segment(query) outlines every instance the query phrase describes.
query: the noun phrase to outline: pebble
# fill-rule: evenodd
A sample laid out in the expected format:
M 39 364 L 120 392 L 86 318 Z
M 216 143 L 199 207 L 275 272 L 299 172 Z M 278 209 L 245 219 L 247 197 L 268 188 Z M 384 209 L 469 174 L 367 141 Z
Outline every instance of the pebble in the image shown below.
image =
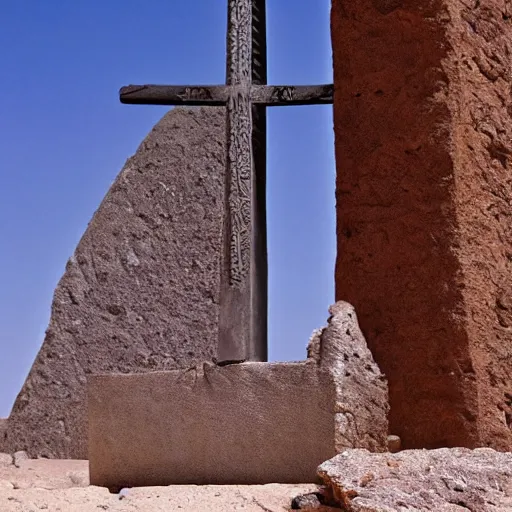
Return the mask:
M 0 453 L 0 467 L 4 467 L 9 466 L 13 463 L 13 458 L 10 454 L 6 453 Z

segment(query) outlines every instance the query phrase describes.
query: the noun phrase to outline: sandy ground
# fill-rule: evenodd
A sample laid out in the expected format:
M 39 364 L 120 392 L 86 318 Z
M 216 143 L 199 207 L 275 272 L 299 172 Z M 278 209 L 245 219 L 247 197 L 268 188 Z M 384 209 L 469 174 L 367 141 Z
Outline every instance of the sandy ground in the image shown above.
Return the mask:
M 163 487 L 149 487 L 124 490 L 119 494 L 110 494 L 106 488 L 89 486 L 88 462 L 83 460 L 22 460 L 17 467 L 0 457 L 0 512 L 37 512 L 41 510 L 52 512 L 63 512 L 138 511 L 145 512 L 174 511 L 187 512 L 198 511 L 225 512 L 229 511 L 260 512 L 280 512 L 290 510 L 292 499 L 298 495 L 317 490 L 317 485 L 289 485 L 275 484 L 248 486 L 203 486 L 183 485 Z

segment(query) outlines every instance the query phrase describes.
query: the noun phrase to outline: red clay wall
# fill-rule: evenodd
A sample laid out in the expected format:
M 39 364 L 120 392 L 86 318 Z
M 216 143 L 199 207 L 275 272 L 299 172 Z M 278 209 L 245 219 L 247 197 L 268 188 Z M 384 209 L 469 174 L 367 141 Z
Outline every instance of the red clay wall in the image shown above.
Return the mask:
M 512 12 L 507 11 L 504 0 L 332 0 L 332 32 L 334 59 L 338 253 L 336 269 L 336 300 L 346 300 L 356 307 L 362 328 L 376 359 L 390 382 L 391 432 L 400 435 L 406 448 L 485 445 L 512 450 L 512 154 L 511 86 Z

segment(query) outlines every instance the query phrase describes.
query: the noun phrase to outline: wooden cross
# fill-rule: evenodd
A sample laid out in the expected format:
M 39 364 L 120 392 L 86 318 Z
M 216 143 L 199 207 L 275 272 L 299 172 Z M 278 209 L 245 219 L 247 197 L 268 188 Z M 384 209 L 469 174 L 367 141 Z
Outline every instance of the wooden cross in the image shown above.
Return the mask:
M 218 355 L 218 360 L 244 360 L 267 361 L 267 249 L 266 214 L 266 107 L 333 103 L 333 88 L 332 84 L 313 86 L 267 86 L 265 0 L 228 0 L 227 62 L 226 85 L 198 86 L 131 85 L 120 89 L 120 102 L 130 104 L 226 106 L 227 134 L 226 212 L 223 229 L 223 244 L 221 274 Z

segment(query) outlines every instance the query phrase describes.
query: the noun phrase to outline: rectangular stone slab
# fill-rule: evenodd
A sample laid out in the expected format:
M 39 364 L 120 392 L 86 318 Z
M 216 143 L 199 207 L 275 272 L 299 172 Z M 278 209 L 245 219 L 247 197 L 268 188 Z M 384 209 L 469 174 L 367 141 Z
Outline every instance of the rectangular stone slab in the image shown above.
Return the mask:
M 307 363 L 251 363 L 220 366 L 208 363 L 192 369 L 142 374 L 91 375 L 88 382 L 90 484 L 117 489 L 126 487 L 179 484 L 232 484 L 305 483 L 317 481 L 316 466 L 335 455 L 334 434 L 334 414 L 335 392 L 333 380 L 329 372 Z

